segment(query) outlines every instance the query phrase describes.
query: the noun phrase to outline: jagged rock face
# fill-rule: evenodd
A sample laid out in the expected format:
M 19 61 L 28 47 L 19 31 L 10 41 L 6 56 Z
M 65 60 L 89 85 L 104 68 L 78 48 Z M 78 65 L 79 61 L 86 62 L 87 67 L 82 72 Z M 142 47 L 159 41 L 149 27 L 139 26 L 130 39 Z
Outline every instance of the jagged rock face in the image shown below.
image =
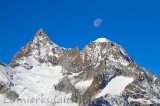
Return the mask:
M 156 103 L 156 99 L 160 101 L 160 87 L 159 85 L 155 83 L 155 80 L 159 77 L 154 76 L 149 72 L 147 70 L 140 67 L 137 67 L 138 72 L 136 74 L 137 78 L 136 76 L 136 80 L 127 87 L 126 90 L 129 89 L 130 89 L 128 92 L 129 95 L 132 96 L 133 99 L 142 98 L 144 98 L 146 100 L 150 100 L 153 102 L 151 103 Z M 132 88 L 134 87 L 134 89 L 131 89 Z
M 61 54 L 61 48 L 59 48 L 56 44 L 52 43 L 46 34 L 43 29 L 40 29 L 35 35 L 33 39 L 25 46 L 14 56 L 12 60 L 9 64 L 10 66 L 15 67 L 21 65 L 22 65 L 27 68 L 30 66 L 32 66 L 32 64 L 28 62 L 24 61 L 27 57 L 31 56 L 33 57 L 41 63 L 48 62 L 52 64 L 53 65 L 58 65 L 60 60 Z
M 69 74 L 71 72 L 78 72 L 82 71 L 83 67 L 83 62 L 81 56 L 82 55 L 78 47 L 74 47 L 73 49 L 63 49 L 63 50 L 62 54 L 63 52 L 62 58 L 63 56 L 61 63 L 62 67 L 63 65 L 64 71 L 68 71 L 64 73 L 68 73 Z
M 92 63 L 92 65 L 97 66 L 99 65 L 102 60 L 106 60 L 105 61 L 108 59 L 111 60 L 111 59 L 116 62 L 120 63 L 124 65 L 128 65 L 129 63 L 133 63 L 132 59 L 130 58 L 123 48 L 116 44 L 110 41 L 102 42 L 95 42 L 97 41 L 89 43 L 83 50 L 84 56 L 83 60 L 84 58 L 85 63 L 89 61 L 89 63 Z
M 24 67 L 28 71 L 35 67 L 33 63 L 32 58 L 33 58 L 39 62 L 39 65 L 43 64 L 48 65 L 56 66 L 58 65 L 62 66 L 62 72 L 64 76 L 60 81 L 55 87 L 57 91 L 61 91 L 67 93 L 71 93 L 72 95 L 71 99 L 75 102 L 79 103 L 79 105 L 99 106 L 103 105 L 108 106 L 112 105 L 119 106 L 136 106 L 154 104 L 160 104 L 160 77 L 155 76 L 145 69 L 139 66 L 133 61 L 122 47 L 113 42 L 103 38 L 103 41 L 96 40 L 86 45 L 81 52 L 78 47 L 71 49 L 65 49 L 58 46 L 50 41 L 44 30 L 40 29 L 35 35 L 33 39 L 16 54 L 13 58 L 9 64 L 10 66 L 15 68 L 20 67 Z M 118 76 L 122 76 L 132 78 L 135 80 L 128 84 L 119 95 L 113 95 L 109 93 L 104 93 L 101 97 L 97 97 L 98 94 L 103 91 L 113 79 Z
M 41 63 L 43 63 L 55 65 L 61 65 L 67 70 L 73 71 L 77 71 L 81 70 L 80 68 L 81 65 L 82 67 L 82 60 L 80 55 L 81 55 L 78 47 L 76 47 L 72 49 L 66 49 L 58 47 L 56 44 L 52 43 L 46 34 L 43 29 L 40 29 L 35 35 L 33 39 L 17 53 L 13 58 L 9 64 L 11 67 L 22 66 L 26 68 L 26 69 L 30 69 L 34 66 L 32 66 L 32 62 L 26 61 L 30 56 L 34 58 L 40 62 Z M 77 67 L 78 65 L 79 67 Z

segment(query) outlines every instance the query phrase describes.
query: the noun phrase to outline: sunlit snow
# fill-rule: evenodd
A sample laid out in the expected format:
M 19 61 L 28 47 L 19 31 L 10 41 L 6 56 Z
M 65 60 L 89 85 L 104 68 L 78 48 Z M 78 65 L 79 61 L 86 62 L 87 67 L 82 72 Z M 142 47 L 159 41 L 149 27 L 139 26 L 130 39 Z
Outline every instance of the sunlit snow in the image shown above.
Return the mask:
M 97 98 L 103 96 L 106 94 L 116 95 L 120 95 L 123 90 L 124 90 L 126 86 L 134 80 L 134 78 L 130 78 L 122 76 L 118 76 L 116 77 L 110 81 L 106 87 L 95 97 Z
M 33 68 L 29 70 L 26 69 L 20 66 L 21 67 L 16 67 L 16 69 L 12 70 L 14 76 L 12 82 L 15 84 L 11 88 L 19 94 L 19 98 L 22 100 L 30 100 L 34 97 L 34 103 L 28 103 L 27 106 L 37 106 L 35 105 L 44 106 L 53 104 L 56 106 L 62 105 L 69 106 L 77 106 L 77 104 L 72 102 L 73 101 L 68 101 L 71 103 L 65 103 L 64 98 L 69 99 L 71 98 L 71 94 L 66 94 L 62 92 L 57 91 L 55 87 L 56 84 L 64 77 L 62 73 L 62 67 L 60 66 L 55 66 L 43 64 L 40 63 L 32 57 L 28 57 L 30 58 L 25 58 L 27 59 L 23 60 L 29 62 L 27 63 L 33 65 Z M 5 82 L 9 81 L 7 77 L 1 75 L 5 75 L 5 71 L 4 69 L 5 67 L 0 66 L 0 79 Z M 26 103 L 16 103 L 15 101 L 15 106 L 26 106 Z M 5 98 L 2 94 L 0 97 L 0 105 L 4 105 L 5 104 L 1 103 L 1 99 L 3 102 L 5 99 Z M 9 106 L 13 105 L 14 106 L 14 104 L 7 103 L 5 106 Z M 59 101 L 62 103 L 56 103 L 55 105 L 55 102 L 59 102 Z M 9 102 L 9 100 L 7 100 L 5 101 Z M 42 99 L 44 103 L 40 103 L 42 102 Z M 3 80 L 5 79 L 6 81 Z M 37 102 L 35 102 L 36 101 L 37 99 Z
M 94 41 L 96 42 L 108 42 L 109 40 L 105 38 L 98 38 L 98 39 Z

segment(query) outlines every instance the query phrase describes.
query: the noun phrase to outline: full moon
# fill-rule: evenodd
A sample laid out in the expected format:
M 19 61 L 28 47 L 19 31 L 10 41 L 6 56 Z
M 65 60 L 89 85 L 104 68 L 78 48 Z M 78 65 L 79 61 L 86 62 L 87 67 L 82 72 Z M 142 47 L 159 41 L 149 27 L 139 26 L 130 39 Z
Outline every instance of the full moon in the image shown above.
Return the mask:
M 100 18 L 96 19 L 94 21 L 94 26 L 95 28 L 99 27 L 102 23 L 102 19 Z

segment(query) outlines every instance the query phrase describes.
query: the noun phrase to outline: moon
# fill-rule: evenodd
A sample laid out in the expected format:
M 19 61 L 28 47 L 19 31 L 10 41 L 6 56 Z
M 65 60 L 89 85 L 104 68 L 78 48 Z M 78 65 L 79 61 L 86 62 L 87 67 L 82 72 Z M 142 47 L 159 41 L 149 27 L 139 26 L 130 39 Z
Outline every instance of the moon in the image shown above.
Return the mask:
M 98 18 L 94 20 L 94 27 L 96 28 L 99 27 L 102 23 L 104 21 L 100 18 Z

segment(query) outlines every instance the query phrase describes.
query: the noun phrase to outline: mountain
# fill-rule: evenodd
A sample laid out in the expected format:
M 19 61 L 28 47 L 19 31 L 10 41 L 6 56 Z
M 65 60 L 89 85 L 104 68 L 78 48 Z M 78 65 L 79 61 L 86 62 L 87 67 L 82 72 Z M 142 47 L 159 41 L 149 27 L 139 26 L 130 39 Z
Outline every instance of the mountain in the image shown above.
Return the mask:
M 5 88 L 9 89 L 10 93 L 6 97 L 7 93 L 5 91 L 1 90 L 0 104 L 6 106 L 10 106 L 14 104 L 17 106 L 33 106 L 37 105 L 44 106 L 151 106 L 160 106 L 160 77 L 154 75 L 144 68 L 139 66 L 135 62 L 127 53 L 124 48 L 117 44 L 105 38 L 99 38 L 96 40 L 91 42 L 84 47 L 81 52 L 78 47 L 70 48 L 68 49 L 60 47 L 51 41 L 43 29 L 39 29 L 30 42 L 25 46 L 21 48 L 19 52 L 15 55 L 8 65 L 0 64 L 1 69 L 0 78 L 1 83 L 0 89 Z M 5 104 L 3 101 L 5 97 Z

